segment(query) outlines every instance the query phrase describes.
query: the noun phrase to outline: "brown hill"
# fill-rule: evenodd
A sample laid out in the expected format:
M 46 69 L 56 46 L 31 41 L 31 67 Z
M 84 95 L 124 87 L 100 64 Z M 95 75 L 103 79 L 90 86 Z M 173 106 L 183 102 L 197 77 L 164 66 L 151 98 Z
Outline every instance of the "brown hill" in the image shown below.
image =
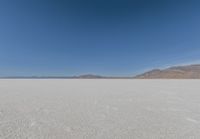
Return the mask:
M 200 64 L 198 65 L 193 65 L 181 66 L 171 67 L 166 69 L 160 70 L 162 69 L 158 69 L 152 70 L 147 72 L 136 76 L 135 78 L 142 79 L 200 79 Z
M 103 76 L 90 74 L 84 74 L 86 75 L 74 76 L 74 78 L 85 79 L 94 79 L 105 78 Z

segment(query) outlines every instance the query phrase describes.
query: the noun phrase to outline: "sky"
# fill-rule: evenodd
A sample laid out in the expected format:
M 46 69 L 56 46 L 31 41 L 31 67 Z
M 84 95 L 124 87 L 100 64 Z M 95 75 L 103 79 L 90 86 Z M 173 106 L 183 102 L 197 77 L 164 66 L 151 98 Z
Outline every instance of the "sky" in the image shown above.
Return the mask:
M 130 76 L 151 69 L 158 68 L 187 63 L 200 63 L 200 1 L 196 0 L 0 0 L 0 76 L 66 76 L 86 74 L 94 74 L 116 76 Z

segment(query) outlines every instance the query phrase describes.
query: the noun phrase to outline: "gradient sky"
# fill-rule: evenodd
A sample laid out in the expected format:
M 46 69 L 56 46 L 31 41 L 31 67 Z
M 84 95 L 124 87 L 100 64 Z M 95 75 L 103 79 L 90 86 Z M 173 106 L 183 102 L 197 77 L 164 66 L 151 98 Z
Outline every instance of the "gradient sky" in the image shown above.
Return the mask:
M 0 76 L 31 76 L 35 75 L 42 76 L 67 76 L 71 75 L 92 73 L 93 74 L 108 75 L 127 76 L 142 72 L 149 69 L 179 64 L 200 62 L 200 2 L 197 0 L 0 0 Z

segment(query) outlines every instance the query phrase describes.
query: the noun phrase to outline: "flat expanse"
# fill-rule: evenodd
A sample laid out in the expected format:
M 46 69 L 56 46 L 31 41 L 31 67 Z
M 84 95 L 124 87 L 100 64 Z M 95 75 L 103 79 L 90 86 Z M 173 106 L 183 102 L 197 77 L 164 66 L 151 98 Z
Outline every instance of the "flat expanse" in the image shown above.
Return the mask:
M 80 80 L 76 79 L 72 80 L 61 80 L 57 79 L 51 80 L 42 79 L 38 80 L 34 79 L 10 79 L 6 80 L 0 80 L 0 139 L 83 139 L 200 139 L 200 80 L 110 80 L 106 80 L 102 79 L 98 80 Z

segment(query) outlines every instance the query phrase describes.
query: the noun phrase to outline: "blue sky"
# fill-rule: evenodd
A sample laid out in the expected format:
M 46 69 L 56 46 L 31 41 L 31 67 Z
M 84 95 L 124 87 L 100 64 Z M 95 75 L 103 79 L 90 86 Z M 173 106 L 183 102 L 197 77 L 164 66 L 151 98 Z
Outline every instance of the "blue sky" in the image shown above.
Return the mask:
M 90 73 L 104 75 L 127 76 L 142 72 L 149 69 L 187 63 L 196 63 L 200 62 L 200 3 L 196 0 L 28 0 L 0 0 L 0 76 L 31 76 L 35 75 L 42 76 L 65 76 Z

